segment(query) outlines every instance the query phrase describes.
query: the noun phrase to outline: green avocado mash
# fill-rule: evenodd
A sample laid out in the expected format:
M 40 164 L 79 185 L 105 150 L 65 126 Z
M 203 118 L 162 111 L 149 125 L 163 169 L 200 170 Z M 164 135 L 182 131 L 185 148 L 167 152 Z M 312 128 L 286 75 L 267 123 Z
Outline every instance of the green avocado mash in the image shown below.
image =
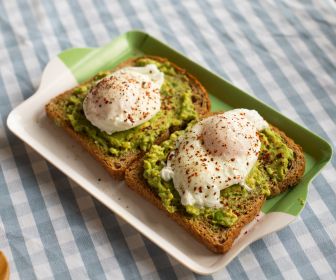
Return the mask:
M 117 132 L 110 135 L 100 130 L 89 122 L 84 115 L 82 104 L 84 99 L 89 91 L 96 83 L 96 82 L 110 73 L 108 71 L 97 74 L 92 81 L 75 89 L 73 93 L 68 100 L 64 103 L 67 119 L 69 120 L 75 131 L 84 133 L 94 140 L 106 153 L 115 156 L 121 156 L 127 152 L 140 150 L 147 151 L 161 134 L 168 130 L 176 130 L 176 128 L 184 128 L 190 121 L 199 118 L 195 109 L 192 100 L 192 91 L 190 87 L 188 77 L 180 73 L 175 72 L 175 68 L 171 66 L 169 62 L 160 63 L 154 60 L 143 58 L 136 59 L 136 66 L 143 66 L 149 64 L 156 64 L 160 71 L 164 73 L 164 82 L 160 90 L 161 98 L 161 110 L 151 119 L 143 124 L 126 131 Z
M 180 197 L 173 184 L 172 180 L 167 182 L 161 179 L 160 173 L 165 164 L 168 154 L 174 149 L 177 138 L 184 134 L 185 131 L 177 131 L 171 134 L 170 138 L 159 145 L 154 145 L 146 155 L 144 161 L 144 176 L 151 187 L 160 198 L 168 212 L 180 211 L 194 219 L 201 218 L 206 219 L 214 225 L 220 225 L 226 227 L 232 226 L 238 219 L 238 215 L 246 211 L 245 206 L 247 201 L 261 195 L 269 196 L 271 184 L 283 180 L 294 157 L 293 151 L 287 147 L 280 135 L 268 128 L 258 133 L 261 140 L 261 147 L 258 160 L 248 176 L 246 182 L 252 189 L 252 191 L 248 191 L 240 185 L 234 185 L 221 191 L 221 202 L 224 207 L 219 209 L 213 208 L 199 208 L 189 205 L 185 207 L 180 203 Z

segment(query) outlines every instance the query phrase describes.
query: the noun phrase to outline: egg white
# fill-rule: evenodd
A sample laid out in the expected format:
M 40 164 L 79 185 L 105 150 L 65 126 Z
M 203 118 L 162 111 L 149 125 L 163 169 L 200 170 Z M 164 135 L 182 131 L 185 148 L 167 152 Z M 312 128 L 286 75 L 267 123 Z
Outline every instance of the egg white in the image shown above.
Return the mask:
M 143 67 L 126 67 L 115 72 L 99 81 L 91 90 L 88 94 L 83 103 L 83 108 L 86 118 L 95 126 L 109 134 L 119 131 L 127 130 L 139 125 L 147 121 L 160 111 L 161 101 L 160 92 L 160 88 L 164 81 L 164 75 L 154 64 L 150 64 Z
M 236 109 L 219 115 L 212 116 L 201 121 L 192 127 L 178 142 L 178 146 L 168 157 L 167 165 L 161 172 L 161 177 L 165 180 L 173 180 L 174 186 L 180 194 L 182 205 L 194 205 L 198 207 L 221 207 L 220 200 L 220 191 L 234 184 L 239 184 L 249 189 L 245 182 L 247 176 L 257 160 L 261 144 L 257 132 L 269 126 L 255 110 L 240 109 Z

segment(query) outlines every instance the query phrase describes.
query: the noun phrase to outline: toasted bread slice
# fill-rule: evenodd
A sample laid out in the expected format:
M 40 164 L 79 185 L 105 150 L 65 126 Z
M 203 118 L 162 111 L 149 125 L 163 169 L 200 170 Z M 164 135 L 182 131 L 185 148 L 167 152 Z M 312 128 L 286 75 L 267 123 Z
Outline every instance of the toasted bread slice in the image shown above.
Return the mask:
M 112 156 L 106 153 L 100 146 L 95 143 L 95 141 L 84 133 L 76 132 L 67 118 L 63 104 L 73 93 L 75 89 L 70 89 L 51 100 L 45 107 L 48 117 L 52 119 L 57 125 L 61 127 L 73 138 L 87 150 L 92 156 L 96 158 L 113 177 L 119 179 L 123 179 L 126 167 L 128 167 L 131 162 L 140 157 L 143 153 L 142 151 L 128 152 L 120 156 Z M 199 117 L 205 116 L 210 111 L 210 101 L 207 92 L 197 79 L 185 70 L 170 62 L 169 62 L 176 72 L 185 75 L 188 79 L 189 84 L 192 90 L 192 100 Z M 134 66 L 138 58 L 132 58 L 122 63 L 116 68 L 114 70 L 129 66 Z M 171 131 L 167 130 L 157 137 L 155 143 L 159 143 L 168 138 Z M 149 56 L 144 57 L 163 63 L 169 60 L 159 57 Z M 80 85 L 88 84 L 92 80 L 88 80 Z M 173 127 L 172 130 L 181 129 L 178 127 Z
M 260 211 L 263 204 L 266 199 L 265 195 L 256 193 L 249 195 L 248 200 L 240 206 L 240 212 L 238 216 L 238 221 L 231 227 L 227 228 L 213 225 L 205 219 L 201 218 L 195 218 L 178 212 L 170 213 L 165 208 L 157 194 L 152 191 L 143 176 L 143 160 L 133 162 L 133 163 L 126 172 L 125 180 L 128 186 L 160 209 L 166 212 L 169 216 L 190 233 L 198 240 L 214 252 L 219 253 L 224 253 L 228 251 L 244 226 L 253 220 Z M 272 126 L 273 130 L 280 134 L 286 145 L 294 151 L 295 155 L 295 159 L 288 171 L 284 180 L 271 186 L 271 197 L 283 192 L 298 183 L 304 172 L 305 166 L 305 161 L 302 149 L 299 145 L 295 144 L 293 140 L 286 136 L 285 133 Z

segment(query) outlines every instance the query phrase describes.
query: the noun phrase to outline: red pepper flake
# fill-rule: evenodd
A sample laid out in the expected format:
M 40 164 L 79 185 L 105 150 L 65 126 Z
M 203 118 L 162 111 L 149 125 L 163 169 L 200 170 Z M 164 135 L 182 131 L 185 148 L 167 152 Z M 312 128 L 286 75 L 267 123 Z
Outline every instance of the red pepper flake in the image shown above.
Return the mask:
M 129 118 L 127 119 L 131 121 L 131 123 L 134 123 L 134 119 L 133 118 L 129 113 L 127 118 Z

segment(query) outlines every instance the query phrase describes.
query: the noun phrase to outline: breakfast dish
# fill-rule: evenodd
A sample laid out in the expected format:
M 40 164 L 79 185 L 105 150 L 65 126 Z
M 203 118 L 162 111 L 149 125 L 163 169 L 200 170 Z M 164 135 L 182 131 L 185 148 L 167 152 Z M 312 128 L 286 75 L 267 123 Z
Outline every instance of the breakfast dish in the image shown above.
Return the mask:
M 111 71 L 100 72 L 90 80 L 52 99 L 46 106 L 47 115 L 59 126 L 63 128 L 100 162 L 113 177 L 123 179 L 126 167 L 145 152 L 149 150 L 152 144 L 159 143 L 168 137 L 173 131 L 185 128 L 190 121 L 195 120 L 208 114 L 210 107 L 208 96 L 202 85 L 190 74 L 176 65 L 163 58 L 146 56 L 138 58 L 129 59 Z
M 332 149 L 327 141 L 296 123 L 242 90 L 148 34 L 140 31 L 130 31 L 116 38 L 101 48 L 77 48 L 65 50 L 49 62 L 43 72 L 39 88 L 31 97 L 23 102 L 8 115 L 7 124 L 11 131 L 92 196 L 179 262 L 198 274 L 211 274 L 225 267 L 245 248 L 254 241 L 283 228 L 295 220 L 304 207 L 311 181 L 331 159 Z M 305 172 L 299 183 L 294 188 L 264 202 L 261 210 L 250 223 L 244 226 L 229 251 L 224 254 L 215 254 L 199 242 L 167 215 L 167 211 L 159 211 L 149 202 L 151 198 L 144 199 L 131 189 L 126 187 L 125 182 L 113 179 L 95 159 L 83 151 L 80 145 L 74 144 L 62 129 L 56 129 L 55 124 L 45 117 L 45 105 L 58 95 L 86 81 L 101 71 L 113 69 L 122 61 L 133 58 L 137 55 L 156 56 L 165 57 L 198 78 L 207 91 L 211 100 L 212 111 L 228 111 L 234 108 L 254 108 L 269 123 L 285 132 L 292 139 L 303 148 L 306 162 Z M 138 190 L 147 190 L 148 183 L 140 184 Z M 137 178 L 144 180 L 141 172 Z M 283 181 L 284 188 L 288 182 Z
M 164 210 L 168 215 L 210 249 L 217 253 L 224 253 L 228 251 L 244 226 L 254 219 L 259 212 L 265 200 L 282 192 L 297 184 L 302 176 L 305 168 L 305 161 L 302 148 L 278 129 L 266 122 L 255 110 L 236 109 L 220 114 L 216 114 L 205 118 L 200 121 L 190 123 L 187 129 L 174 132 L 169 139 L 151 147 L 142 160 L 134 162 L 126 172 L 126 182 L 128 186 L 140 194 L 160 209 Z
M 112 71 L 100 72 L 91 79 L 51 100 L 46 106 L 47 115 L 59 126 L 63 128 L 102 164 L 113 177 L 126 180 L 126 184 L 161 209 L 211 250 L 217 253 L 227 252 L 243 227 L 255 218 L 260 211 L 265 200 L 278 194 L 298 183 L 304 172 L 305 162 L 302 149 L 282 132 L 269 124 L 255 110 L 237 109 L 211 115 L 209 98 L 204 88 L 192 75 L 165 59 L 158 57 L 141 57 L 128 60 Z

